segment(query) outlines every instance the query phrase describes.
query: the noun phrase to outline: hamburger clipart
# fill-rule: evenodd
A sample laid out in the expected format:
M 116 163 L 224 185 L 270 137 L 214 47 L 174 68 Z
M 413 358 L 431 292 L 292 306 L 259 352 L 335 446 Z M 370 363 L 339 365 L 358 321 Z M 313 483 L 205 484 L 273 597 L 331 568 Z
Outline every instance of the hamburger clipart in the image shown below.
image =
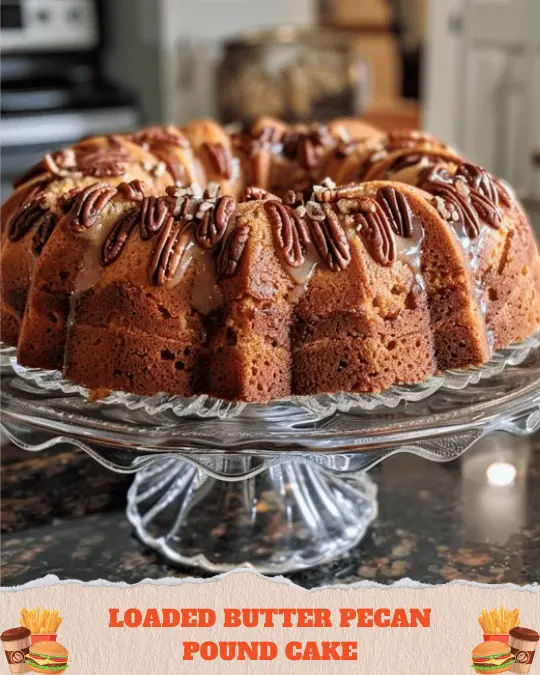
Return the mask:
M 508 644 L 497 641 L 486 641 L 476 646 L 472 653 L 472 667 L 475 672 L 492 675 L 509 671 L 515 661 L 514 657 Z
M 33 672 L 54 675 L 65 672 L 68 667 L 68 650 L 59 643 L 55 641 L 45 641 L 33 643 L 25 659 L 27 667 Z

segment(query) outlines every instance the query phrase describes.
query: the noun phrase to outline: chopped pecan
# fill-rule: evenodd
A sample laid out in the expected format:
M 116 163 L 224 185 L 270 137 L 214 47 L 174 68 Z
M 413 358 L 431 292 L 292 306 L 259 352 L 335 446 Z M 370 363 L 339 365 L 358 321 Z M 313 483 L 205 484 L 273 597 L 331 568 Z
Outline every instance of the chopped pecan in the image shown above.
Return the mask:
M 71 209 L 72 218 L 69 224 L 73 232 L 80 232 L 92 226 L 103 210 L 116 193 L 116 189 L 111 186 L 107 183 L 96 183 L 80 190 L 76 194 L 71 196 L 71 201 L 66 202 L 65 207 Z
M 189 227 L 185 227 L 185 223 L 179 223 L 170 215 L 158 238 L 150 264 L 150 275 L 155 285 L 163 285 L 174 278 L 183 257 L 189 248 L 192 240 L 192 234 Z
M 107 266 L 113 263 L 119 256 L 125 246 L 130 235 L 136 225 L 139 214 L 139 207 L 134 207 L 124 214 L 114 226 L 104 242 L 101 251 L 101 257 L 100 261 L 102 266 Z
M 357 226 L 357 230 L 365 244 L 371 256 L 383 266 L 389 266 L 396 260 L 396 248 L 393 230 L 388 217 L 383 208 L 374 198 L 364 198 L 361 202 L 359 212 L 356 214 L 355 219 Z
M 216 205 L 209 208 L 204 211 L 201 218 L 197 218 L 197 223 L 195 231 L 195 239 L 200 246 L 205 249 L 212 249 L 223 237 L 231 219 L 236 210 L 236 201 L 232 196 L 225 195 L 217 200 Z
M 18 187 L 30 180 L 46 172 L 50 173 L 55 177 L 60 177 L 69 176 L 76 177 L 82 175 L 77 170 L 77 165 L 75 155 L 73 149 L 62 149 L 52 153 L 46 154 L 43 159 L 24 173 L 13 182 L 14 189 Z
M 118 185 L 117 190 L 124 198 L 130 201 L 134 201 L 134 202 L 143 200 L 145 196 L 145 183 L 138 179 L 136 179 L 129 182 L 123 182 Z
M 221 177 L 227 180 L 231 180 L 233 171 L 232 166 L 232 155 L 229 147 L 227 147 L 219 143 L 210 143 L 206 142 L 202 146 L 206 152 L 213 171 Z
M 328 187 L 324 186 L 314 186 L 313 196 L 316 201 L 320 202 L 331 203 L 336 202 L 342 199 L 350 199 L 354 197 L 358 190 L 358 185 Z
M 49 211 L 44 213 L 40 221 L 32 240 L 32 251 L 37 255 L 39 255 L 48 241 L 56 225 L 57 221 L 56 215 Z
M 291 208 L 280 202 L 273 200 L 268 200 L 265 204 L 265 208 L 272 227 L 274 241 L 286 264 L 292 267 L 298 267 L 303 264 L 305 259 L 303 250 L 309 241 L 309 235 L 305 221 Z
M 411 237 L 413 233 L 413 215 L 408 201 L 405 195 L 391 185 L 378 189 L 377 195 L 377 199 L 383 208 L 395 233 L 400 236 L 405 237 Z
M 323 220 L 314 220 L 310 219 L 310 229 L 313 241 L 322 260 L 331 271 L 338 271 L 346 268 L 351 260 L 350 246 L 346 235 L 342 227 L 338 216 L 330 204 L 324 203 L 321 207 L 325 217 Z
M 240 263 L 250 234 L 250 229 L 248 225 L 240 225 L 231 231 L 227 237 L 222 242 L 216 261 L 216 270 L 219 277 L 224 278 L 230 278 L 235 274 Z
M 254 186 L 246 186 L 242 200 L 243 201 L 273 200 L 281 201 L 279 197 L 268 191 L 258 187 Z
M 293 207 L 298 204 L 303 204 L 303 197 L 302 193 L 298 193 L 291 189 L 289 189 L 285 194 L 283 198 L 283 203 L 289 206 Z
M 162 229 L 171 213 L 168 204 L 169 200 L 165 197 L 156 198 L 151 196 L 143 199 L 141 203 L 139 221 L 141 237 L 144 241 L 150 238 Z

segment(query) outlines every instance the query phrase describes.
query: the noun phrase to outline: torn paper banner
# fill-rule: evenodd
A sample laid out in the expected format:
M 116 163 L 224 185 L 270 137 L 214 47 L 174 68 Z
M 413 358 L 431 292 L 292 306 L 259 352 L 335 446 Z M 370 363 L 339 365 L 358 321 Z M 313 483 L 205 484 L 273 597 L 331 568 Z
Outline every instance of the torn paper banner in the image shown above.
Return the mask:
M 458 582 L 432 587 L 405 580 L 387 587 L 366 582 L 306 591 L 284 579 L 272 579 L 241 570 L 207 580 L 198 579 L 149 581 L 130 586 L 125 584 L 64 582 L 50 576 L 21 587 L 0 589 L 2 645 L 4 649 L 0 673 L 32 672 L 81 674 L 152 675 L 160 673 L 215 674 L 253 673 L 380 674 L 417 675 L 508 672 L 540 674 L 540 650 L 535 662 L 540 626 L 540 587 L 490 586 Z

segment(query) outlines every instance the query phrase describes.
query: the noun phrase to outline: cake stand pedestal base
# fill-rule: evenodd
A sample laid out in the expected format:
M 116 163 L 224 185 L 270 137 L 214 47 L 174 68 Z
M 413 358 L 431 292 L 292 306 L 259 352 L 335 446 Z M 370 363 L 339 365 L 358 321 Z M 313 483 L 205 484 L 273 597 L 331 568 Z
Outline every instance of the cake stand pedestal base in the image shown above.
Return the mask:
M 376 486 L 364 472 L 340 478 L 313 464 L 299 461 L 284 461 L 250 474 L 248 457 L 216 457 L 212 474 L 183 460 L 172 457 L 157 459 L 139 471 L 129 492 L 127 514 L 139 538 L 147 545 L 159 551 L 171 562 L 196 567 L 212 572 L 223 572 L 239 567 L 249 567 L 265 574 L 282 574 L 324 563 L 346 552 L 360 541 L 377 515 Z

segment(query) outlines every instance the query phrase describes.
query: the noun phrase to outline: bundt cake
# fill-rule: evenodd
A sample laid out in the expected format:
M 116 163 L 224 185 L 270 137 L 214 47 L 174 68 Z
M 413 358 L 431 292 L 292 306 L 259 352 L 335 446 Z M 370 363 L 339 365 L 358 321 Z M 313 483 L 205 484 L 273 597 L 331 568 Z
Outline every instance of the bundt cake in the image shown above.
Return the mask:
M 387 135 L 357 120 L 341 119 L 326 125 L 290 125 L 265 117 L 248 128 L 224 128 L 210 120 L 198 120 L 183 127 L 155 126 L 130 134 L 87 139 L 45 157 L 16 183 L 14 192 L 2 208 L 1 297 L 2 341 L 17 348 L 17 359 L 25 366 L 63 370 L 65 377 L 92 390 L 120 390 L 146 395 L 162 392 L 187 396 L 203 393 L 226 399 L 261 402 L 282 397 L 330 392 L 377 392 L 397 383 L 420 383 L 441 370 L 483 365 L 494 351 L 533 335 L 540 327 L 540 258 L 530 224 L 510 187 L 427 133 L 398 131 Z

